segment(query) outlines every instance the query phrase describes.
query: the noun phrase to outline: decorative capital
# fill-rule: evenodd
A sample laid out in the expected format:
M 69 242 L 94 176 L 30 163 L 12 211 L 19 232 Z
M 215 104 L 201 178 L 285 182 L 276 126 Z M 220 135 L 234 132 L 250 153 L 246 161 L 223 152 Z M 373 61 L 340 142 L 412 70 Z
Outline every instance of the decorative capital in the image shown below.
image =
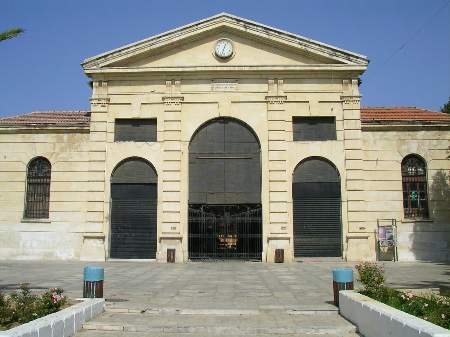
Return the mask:
M 265 98 L 267 103 L 270 104 L 274 104 L 279 105 L 284 104 L 287 99 L 287 96 L 273 95 L 269 96 L 266 96 Z
M 110 99 L 111 98 L 105 97 L 98 97 L 94 98 L 92 98 L 91 97 L 90 102 L 93 107 L 107 107 L 109 103 Z
M 284 91 L 283 86 L 284 82 L 283 79 L 269 79 L 268 82 L 268 95 L 271 96 L 280 96 L 284 95 Z
M 341 96 L 341 101 L 342 101 L 344 105 L 356 104 L 360 104 L 360 102 L 361 96 L 357 95 L 350 95 L 346 96 Z
M 162 99 L 164 104 L 167 106 L 181 106 L 182 102 L 184 101 L 184 97 L 182 96 L 164 96 Z

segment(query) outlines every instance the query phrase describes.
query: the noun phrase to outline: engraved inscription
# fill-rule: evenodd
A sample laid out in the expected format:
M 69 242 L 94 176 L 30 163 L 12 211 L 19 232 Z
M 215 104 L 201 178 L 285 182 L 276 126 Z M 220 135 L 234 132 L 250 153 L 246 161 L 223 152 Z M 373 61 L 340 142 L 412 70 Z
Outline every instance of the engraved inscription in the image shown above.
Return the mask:
M 234 79 L 216 79 L 218 80 L 213 80 L 212 83 L 211 90 L 214 91 L 233 91 L 237 90 L 237 87 L 238 81 Z

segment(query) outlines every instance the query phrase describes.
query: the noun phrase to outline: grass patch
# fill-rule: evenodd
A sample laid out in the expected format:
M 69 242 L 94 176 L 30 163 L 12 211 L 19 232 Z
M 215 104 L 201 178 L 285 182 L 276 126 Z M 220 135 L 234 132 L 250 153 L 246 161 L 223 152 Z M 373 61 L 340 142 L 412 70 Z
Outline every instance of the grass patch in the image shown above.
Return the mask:
M 439 296 L 431 294 L 426 296 L 417 296 L 410 292 L 404 292 L 384 286 L 384 269 L 375 263 L 365 262 L 357 265 L 356 268 L 359 274 L 359 281 L 363 284 L 363 289 L 360 293 L 390 306 L 447 329 L 450 329 L 450 298 L 446 296 Z
M 26 285 L 22 285 L 19 290 L 8 295 L 0 293 L 0 330 L 6 330 L 58 311 L 67 306 L 68 302 L 67 298 L 63 294 L 63 290 L 59 288 L 52 288 L 41 294 L 33 294 Z

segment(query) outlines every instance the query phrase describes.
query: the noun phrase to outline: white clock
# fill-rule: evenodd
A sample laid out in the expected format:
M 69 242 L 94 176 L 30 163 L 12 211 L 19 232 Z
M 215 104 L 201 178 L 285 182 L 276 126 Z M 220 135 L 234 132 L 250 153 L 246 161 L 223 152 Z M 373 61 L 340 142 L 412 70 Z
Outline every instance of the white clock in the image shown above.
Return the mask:
M 233 53 L 233 45 L 231 41 L 227 39 L 221 39 L 216 42 L 215 49 L 215 55 L 221 59 L 225 59 L 231 57 Z

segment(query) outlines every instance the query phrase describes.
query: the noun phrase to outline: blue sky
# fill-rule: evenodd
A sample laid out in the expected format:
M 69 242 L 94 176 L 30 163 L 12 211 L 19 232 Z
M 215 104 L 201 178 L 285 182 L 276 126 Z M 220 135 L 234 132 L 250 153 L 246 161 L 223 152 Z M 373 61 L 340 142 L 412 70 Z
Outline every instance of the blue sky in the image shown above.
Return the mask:
M 362 102 L 363 106 L 417 106 L 437 110 L 449 99 L 450 91 L 450 0 L 343 0 L 339 1 L 313 0 L 308 1 L 260 0 L 158 0 L 72 0 L 2 0 L 0 15 L 0 31 L 17 25 L 27 30 L 21 37 L 0 43 L 0 116 L 11 115 L 40 110 L 59 110 L 88 109 L 90 90 L 87 84 L 88 78 L 83 74 L 80 63 L 83 59 L 162 32 L 224 11 L 362 54 L 367 55 L 371 61 L 368 69 L 362 78 L 361 92 L 363 96 Z

